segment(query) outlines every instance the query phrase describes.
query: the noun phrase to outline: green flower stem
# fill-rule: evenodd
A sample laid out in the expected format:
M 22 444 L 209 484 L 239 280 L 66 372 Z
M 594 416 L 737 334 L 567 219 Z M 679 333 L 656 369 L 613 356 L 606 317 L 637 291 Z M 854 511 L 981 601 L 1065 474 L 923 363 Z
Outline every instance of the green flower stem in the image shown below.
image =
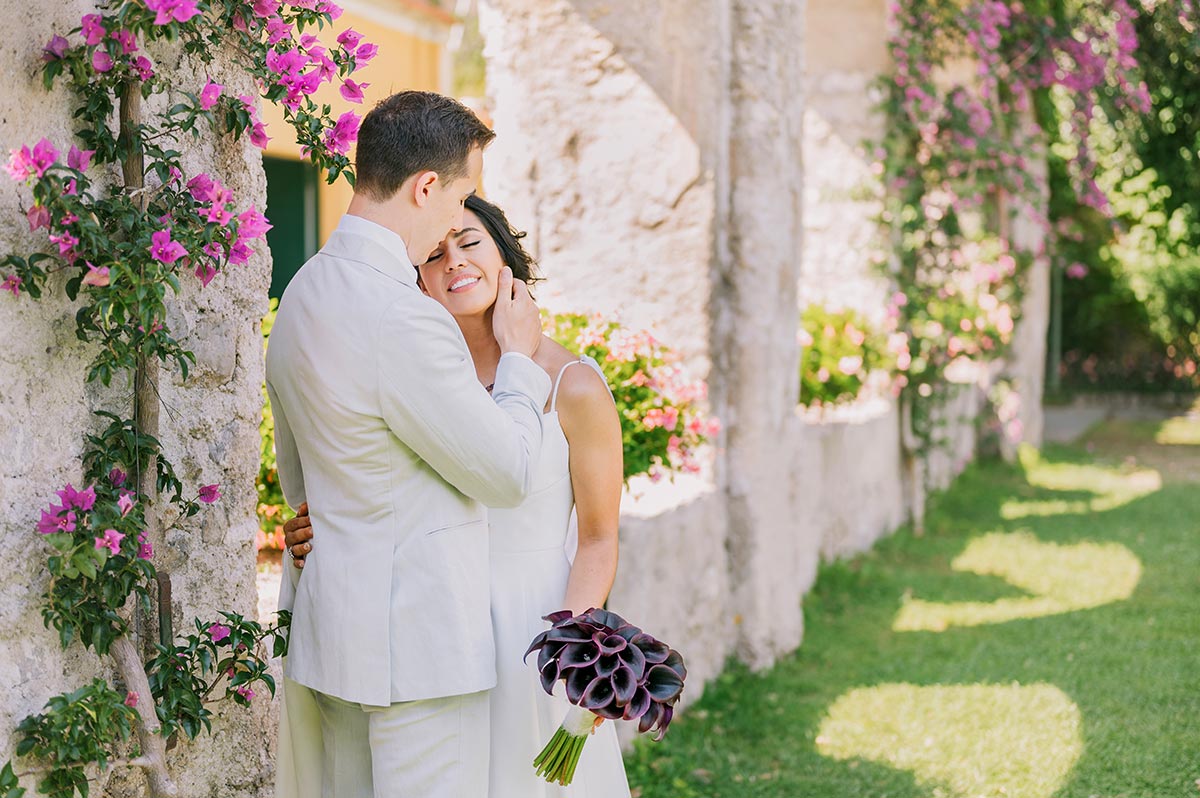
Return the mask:
M 588 710 L 577 707 L 572 707 L 561 725 L 549 742 L 533 762 L 537 774 L 549 782 L 556 782 L 563 786 L 570 785 L 584 746 L 594 727 L 595 715 Z

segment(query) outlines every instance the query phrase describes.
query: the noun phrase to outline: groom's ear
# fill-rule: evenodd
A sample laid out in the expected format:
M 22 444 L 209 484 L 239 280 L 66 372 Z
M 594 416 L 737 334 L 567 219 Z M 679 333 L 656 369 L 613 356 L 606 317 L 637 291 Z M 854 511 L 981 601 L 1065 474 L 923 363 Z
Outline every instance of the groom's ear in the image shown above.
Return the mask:
M 413 200 L 418 207 L 424 207 L 431 197 L 433 190 L 439 179 L 438 173 L 430 170 L 416 174 L 413 186 Z

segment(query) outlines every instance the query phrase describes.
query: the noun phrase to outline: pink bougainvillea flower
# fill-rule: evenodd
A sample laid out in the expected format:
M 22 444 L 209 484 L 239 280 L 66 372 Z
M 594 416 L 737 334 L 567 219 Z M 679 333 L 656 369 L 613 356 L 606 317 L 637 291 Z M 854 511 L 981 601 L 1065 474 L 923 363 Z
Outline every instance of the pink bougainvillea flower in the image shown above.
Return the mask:
M 230 636 L 231 630 L 229 627 L 218 623 L 214 623 L 209 626 L 207 630 L 213 642 L 218 643 L 226 639 Z
M 43 49 L 43 60 L 48 61 L 62 59 L 69 47 L 69 43 L 67 39 L 59 35 L 54 35 L 51 40 L 47 43 Z
M 193 273 L 201 281 L 202 287 L 206 287 L 214 279 L 218 272 L 211 261 L 203 260 L 199 260 Z
M 355 51 L 354 55 L 356 63 L 356 67 L 360 68 L 368 64 L 377 54 L 378 50 L 378 46 L 372 43 L 364 43 Z
M 217 501 L 221 496 L 218 484 L 204 485 L 199 490 L 199 497 L 200 501 L 211 504 Z
M 1088 273 L 1088 268 L 1084 263 L 1076 262 L 1068 266 L 1065 271 L 1066 277 L 1073 279 L 1083 279 Z
M 255 697 L 254 691 L 248 685 L 240 685 L 234 691 L 247 700 L 249 700 Z
M 154 553 L 152 544 L 147 538 L 144 532 L 138 535 L 139 548 L 137 553 L 137 557 L 144 560 L 148 560 L 152 558 Z
M 112 37 L 121 44 L 123 55 L 130 55 L 138 50 L 135 36 L 131 31 L 123 29 L 113 31 Z
M 252 11 L 257 17 L 264 18 L 271 18 L 278 14 L 280 7 L 278 0 L 254 0 L 252 7 Z
M 266 133 L 266 128 L 264 123 L 260 122 L 256 122 L 251 129 L 250 140 L 254 145 L 261 149 L 266 149 L 270 138 Z
M 128 691 L 124 702 L 126 706 L 133 708 L 136 707 L 139 699 L 138 693 L 133 691 Z
M 309 53 L 310 57 L 324 53 L 324 47 L 319 44 L 319 38 L 314 34 L 303 34 L 300 40 L 301 48 Z
M 205 218 L 208 222 L 215 223 L 222 227 L 228 224 L 234 217 L 232 211 L 228 209 L 227 204 L 232 199 L 231 192 L 224 191 L 217 191 L 211 204 L 207 209 Z
M 126 516 L 133 508 L 135 503 L 131 494 L 127 493 L 123 493 L 118 499 L 117 504 L 122 516 Z
M 66 232 L 59 234 L 53 234 L 49 236 L 50 242 L 58 245 L 60 256 L 72 261 L 74 258 L 73 248 L 79 243 L 79 239 Z
M 201 92 L 199 97 L 201 110 L 209 110 L 214 106 L 220 97 L 223 90 L 224 86 L 209 80 Z
M 335 3 L 328 0 L 319 0 L 316 11 L 324 14 L 328 14 L 332 20 L 336 20 L 343 14 L 343 9 Z
M 93 53 L 91 62 L 94 70 L 99 73 L 107 73 L 113 68 L 114 62 L 110 54 L 103 50 L 98 49 Z
M 188 189 L 194 199 L 199 202 L 208 202 L 211 198 L 215 183 L 207 173 L 201 173 L 192 178 L 187 184 Z
M 10 151 L 10 161 L 6 168 L 10 176 L 15 180 L 24 180 L 34 176 L 41 178 L 49 167 L 55 164 L 60 154 L 47 138 L 43 138 L 31 149 L 26 146 Z
M 160 25 L 166 25 L 174 21 L 187 22 L 199 13 L 196 0 L 144 0 L 148 9 L 157 12 L 153 24 Z
M 149 80 L 154 76 L 154 72 L 152 62 L 144 56 L 138 56 L 131 64 L 132 69 L 140 80 L 145 81 Z
M 68 152 L 67 161 L 67 165 L 72 168 L 82 172 L 87 170 L 96 151 L 94 150 L 81 150 L 73 144 Z
M 63 194 L 66 196 L 73 196 L 77 195 L 77 181 L 73 178 L 69 178 L 64 184 Z
M 292 37 L 293 33 L 293 26 L 282 19 L 282 18 L 276 17 L 268 20 L 266 26 L 266 31 L 268 35 L 268 44 L 273 45 Z
M 289 87 L 293 86 L 309 62 L 308 57 L 298 49 L 289 49 L 282 52 L 272 50 L 267 53 L 266 64 L 268 70 L 278 76 L 281 84 Z
M 19 296 L 20 291 L 20 287 L 23 281 L 18 275 L 8 275 L 0 286 L 0 290 L 9 291 L 13 294 L 14 297 Z
M 371 85 L 367 83 L 357 83 L 353 80 L 347 79 L 343 83 L 340 89 L 341 96 L 349 102 L 358 103 L 362 103 L 364 99 L 363 90 Z
M 215 260 L 219 260 L 224 257 L 224 251 L 219 242 L 211 242 L 202 248 L 202 252 L 206 255 Z
M 27 218 L 31 232 L 44 227 L 49 227 L 50 223 L 50 214 L 48 209 L 44 206 L 34 205 L 27 212 Z
M 238 231 L 240 236 L 248 238 L 261 238 L 273 227 L 264 215 L 251 205 L 247 210 L 238 215 Z
M 334 60 L 323 53 L 314 55 L 314 61 L 317 62 L 317 70 L 320 80 L 324 82 L 331 82 L 338 72 L 338 65 Z
M 110 550 L 111 554 L 116 555 L 120 553 L 120 543 L 124 539 L 125 535 L 113 529 L 108 529 L 104 531 L 103 536 L 95 538 L 95 549 L 106 548 Z
M 229 262 L 233 265 L 242 265 L 246 263 L 253 254 L 253 250 L 246 244 L 244 240 L 239 239 L 231 245 L 229 253 Z
M 344 46 L 347 51 L 353 51 L 356 49 L 363 38 L 363 35 L 351 28 L 349 28 L 338 35 L 336 41 L 340 44 Z
M 127 480 L 127 474 L 119 469 L 114 467 L 110 472 L 108 477 L 111 484 L 115 487 L 120 487 Z
M 307 96 L 316 92 L 319 88 L 322 81 L 322 75 L 321 70 L 317 68 L 304 73 L 300 77 L 296 84 L 296 87 L 300 93 Z
M 344 112 L 338 119 L 334 127 L 325 132 L 326 142 L 330 149 L 341 154 L 346 154 L 357 137 L 360 118 L 353 112 Z
M 61 490 L 56 492 L 62 501 L 64 508 L 74 508 L 85 512 L 90 510 L 95 506 L 96 496 L 94 488 L 90 486 L 82 491 L 76 491 L 72 485 L 68 484 Z
M 97 14 L 89 14 L 81 17 L 81 34 L 84 38 L 86 45 L 93 46 L 99 44 L 107 36 L 107 31 L 103 24 L 101 15 Z
M 77 517 L 75 513 L 64 506 L 52 505 L 48 511 L 43 509 L 41 519 L 37 526 L 37 531 L 44 535 L 75 531 Z
M 154 232 L 152 236 L 152 244 L 149 250 L 154 259 L 165 264 L 173 264 L 180 258 L 187 255 L 187 250 L 179 243 L 171 240 L 171 229 Z
M 27 147 L 21 147 L 23 148 L 10 150 L 10 158 L 4 169 L 13 181 L 20 181 L 26 180 L 31 172 L 29 161 L 29 151 Z

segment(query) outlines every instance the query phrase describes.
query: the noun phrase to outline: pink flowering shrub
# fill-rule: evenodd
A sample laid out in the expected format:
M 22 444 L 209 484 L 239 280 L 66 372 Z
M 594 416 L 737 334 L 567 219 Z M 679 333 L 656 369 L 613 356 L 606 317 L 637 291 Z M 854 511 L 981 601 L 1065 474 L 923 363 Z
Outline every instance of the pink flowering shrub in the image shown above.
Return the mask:
M 705 413 L 700 406 L 707 395 L 706 383 L 686 380 L 678 364 L 678 355 L 645 331 L 632 331 L 596 315 L 564 313 L 546 316 L 545 323 L 547 334 L 569 349 L 593 357 L 604 371 L 618 407 L 624 445 L 624 478 L 645 474 L 655 481 L 672 472 L 694 473 L 702 469 L 696 457 L 699 447 L 716 439 L 721 429 L 719 420 Z
M 907 337 L 904 333 L 880 329 L 853 310 L 831 310 L 819 304 L 811 304 L 803 312 L 798 336 L 801 349 L 800 378 L 800 405 L 815 407 L 850 402 L 864 394 L 874 379 L 878 388 L 897 384 L 891 374 L 892 370 L 905 371 L 910 360 Z
M 894 72 L 879 81 L 885 93 L 886 136 L 874 145 L 875 173 L 882 176 L 884 203 L 879 225 L 891 255 L 879 259 L 881 270 L 898 290 L 889 312 L 909 341 L 910 366 L 902 376 L 906 398 L 912 403 L 915 433 L 928 444 L 932 439 L 932 406 L 952 392 L 944 370 L 961 357 L 985 361 L 1004 354 L 1019 313 L 1023 272 L 1038 252 L 1024 250 L 1010 234 L 1019 216 L 1042 226 L 1048 242 L 1055 240 L 1043 199 L 1049 192 L 1047 180 L 1031 160 L 1053 142 L 1065 143 L 1063 167 L 1080 202 L 1107 213 L 1108 200 L 1097 184 L 1091 121 L 1101 108 L 1136 114 L 1149 110 L 1149 94 L 1137 71 L 1135 22 L 1138 12 L 1127 0 L 1083 0 L 1070 4 L 1036 0 L 1019 3 L 983 0 L 947 4 L 930 0 L 898 0 L 890 5 Z

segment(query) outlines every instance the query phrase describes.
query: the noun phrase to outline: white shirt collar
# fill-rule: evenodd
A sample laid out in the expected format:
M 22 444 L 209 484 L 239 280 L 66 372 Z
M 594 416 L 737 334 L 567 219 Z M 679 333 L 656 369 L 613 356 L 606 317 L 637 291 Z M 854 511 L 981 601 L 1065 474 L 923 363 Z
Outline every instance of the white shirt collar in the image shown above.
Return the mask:
M 394 276 L 407 283 L 416 284 L 416 270 L 409 257 L 406 243 L 400 235 L 389 229 L 362 217 L 344 214 L 327 245 L 344 251 L 343 256 L 362 261 L 376 269 Z

